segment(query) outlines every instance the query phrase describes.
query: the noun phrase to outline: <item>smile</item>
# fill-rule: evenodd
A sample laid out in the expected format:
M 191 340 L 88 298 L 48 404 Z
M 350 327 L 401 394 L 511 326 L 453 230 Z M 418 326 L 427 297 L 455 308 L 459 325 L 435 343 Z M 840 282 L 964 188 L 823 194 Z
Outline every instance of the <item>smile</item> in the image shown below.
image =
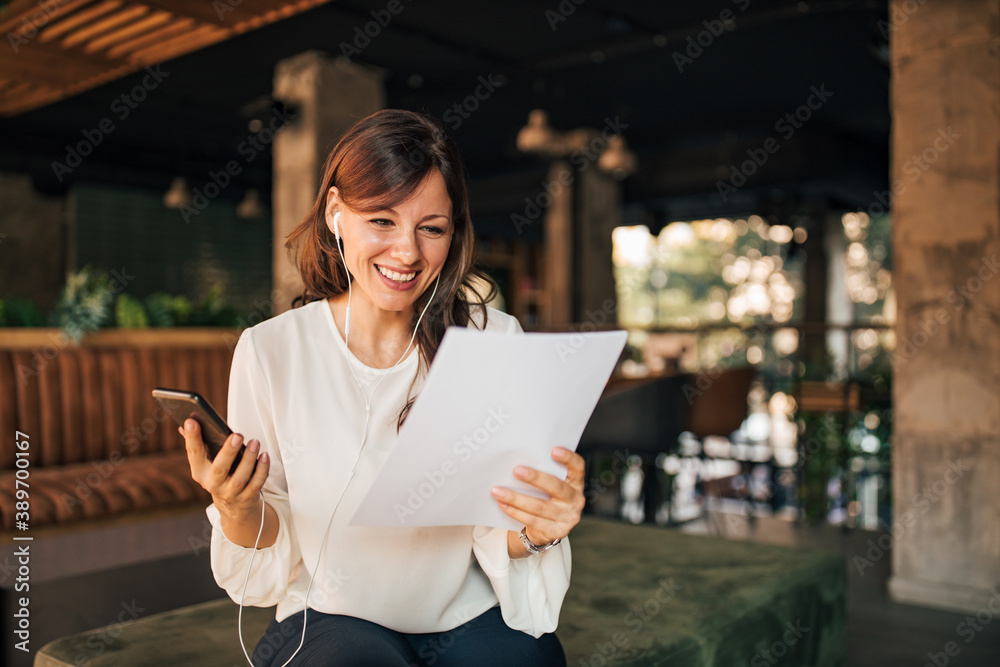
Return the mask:
M 395 282 L 402 283 L 407 283 L 413 280 L 419 272 L 405 273 L 400 273 L 386 269 L 378 265 L 375 265 L 378 271 L 385 277 Z

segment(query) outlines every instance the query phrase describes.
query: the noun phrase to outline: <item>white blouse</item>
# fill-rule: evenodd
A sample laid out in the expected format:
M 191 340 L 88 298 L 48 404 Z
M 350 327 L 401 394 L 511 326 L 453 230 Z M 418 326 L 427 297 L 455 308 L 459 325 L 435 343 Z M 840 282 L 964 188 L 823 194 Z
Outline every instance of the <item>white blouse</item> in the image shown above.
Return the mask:
M 404 633 L 443 632 L 459 626 L 498 604 L 507 625 L 536 637 L 555 630 L 572 569 L 569 540 L 540 555 L 510 560 L 505 529 L 476 526 L 411 528 L 359 527 L 347 525 L 397 440 L 396 423 L 419 365 L 416 348 L 393 370 L 367 368 L 348 351 L 326 300 L 319 300 L 269 319 L 243 332 L 235 349 L 230 376 L 227 422 L 248 441 L 256 437 L 272 462 L 263 497 L 280 518 L 276 543 L 256 552 L 245 595 L 242 591 L 253 549 L 231 543 L 221 529 L 219 512 L 213 503 L 206 510 L 212 525 L 211 564 L 216 581 L 235 602 L 255 606 L 275 606 L 278 622 L 305 608 L 305 597 L 331 513 L 342 491 L 307 605 L 321 612 L 358 617 Z M 361 443 L 366 404 L 350 369 L 348 358 L 367 394 L 388 373 L 373 396 L 369 433 L 353 479 L 347 483 Z M 523 332 L 515 317 L 489 308 L 486 330 Z M 412 388 L 414 397 L 424 381 L 423 373 Z M 476 329 L 483 319 L 474 309 Z

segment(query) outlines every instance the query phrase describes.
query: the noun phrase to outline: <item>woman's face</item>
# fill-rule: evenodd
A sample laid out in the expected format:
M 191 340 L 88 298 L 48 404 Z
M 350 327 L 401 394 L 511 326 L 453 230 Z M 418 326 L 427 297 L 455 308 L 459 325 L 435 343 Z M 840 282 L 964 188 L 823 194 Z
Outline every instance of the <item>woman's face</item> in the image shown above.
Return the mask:
M 377 309 L 400 312 L 411 310 L 414 302 L 435 280 L 444 266 L 454 232 L 451 201 L 442 174 L 436 169 L 431 171 L 408 199 L 392 208 L 374 212 L 363 212 L 350 209 L 340 200 L 337 188 L 330 188 L 325 221 L 333 232 L 333 214 L 340 212 L 339 226 L 344 258 L 353 277 L 354 299 L 361 297 Z

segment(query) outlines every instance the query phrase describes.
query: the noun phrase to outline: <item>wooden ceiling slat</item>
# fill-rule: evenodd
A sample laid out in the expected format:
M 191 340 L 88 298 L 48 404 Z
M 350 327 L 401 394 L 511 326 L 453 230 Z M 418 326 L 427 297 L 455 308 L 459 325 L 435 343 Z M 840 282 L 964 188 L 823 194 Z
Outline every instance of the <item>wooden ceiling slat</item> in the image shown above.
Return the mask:
M 41 32 L 39 39 L 43 42 L 51 41 L 71 31 L 118 9 L 123 3 L 119 0 L 108 0 L 90 6 L 55 23 L 49 25 Z
M 140 50 L 153 43 L 159 43 L 190 31 L 195 24 L 195 20 L 188 18 L 180 18 L 173 21 L 168 25 L 159 29 L 146 33 L 135 38 L 119 44 L 108 50 L 105 55 L 109 58 L 117 59 L 131 52 Z
M 39 87 L 35 88 L 27 88 L 23 90 L 18 90 L 11 93 L 20 97 L 22 103 L 31 103 L 37 100 L 43 100 L 48 96 L 52 94 L 53 90 L 43 87 Z
M 79 52 L 69 54 L 52 43 L 45 44 L 34 39 L 22 46 L 16 55 L 11 49 L 0 48 L 0 70 L 7 76 L 25 82 L 51 86 L 57 89 L 99 75 L 108 68 L 108 63 L 97 61 Z
M 70 0 L 50 10 L 48 5 L 39 13 L 40 7 L 37 2 L 27 2 L 28 8 L 20 12 L 16 7 L 18 3 L 14 2 L 8 5 L 7 14 L 12 17 L 0 22 L 0 33 L 5 34 L 12 32 L 25 37 L 35 30 L 43 30 L 61 17 L 71 13 L 95 1 L 93 0 Z
M 123 9 L 109 16 L 80 29 L 66 36 L 61 43 L 64 48 L 71 48 L 84 43 L 91 39 L 144 16 L 150 12 L 149 8 L 141 5 L 134 5 Z
M 252 18 L 263 12 L 255 12 L 248 8 L 254 3 L 249 0 L 226 2 L 226 0 L 219 0 L 215 2 L 209 2 L 205 0 L 140 0 L 147 6 L 168 11 L 178 16 L 185 16 L 216 27 L 232 28 L 235 24 Z M 266 4 L 272 7 L 277 3 L 272 0 L 267 0 Z
M 31 0 L 14 0 L 7 6 L 4 20 L 0 21 L 0 30 L 5 34 L 13 31 L 22 24 L 24 17 L 29 17 L 38 10 L 38 5 Z
M 8 15 L 1 24 L 7 31 L 18 30 L 21 41 L 15 49 L 0 49 L 0 69 L 4 80 L 11 82 L 0 99 L 0 116 L 10 116 L 54 102 L 114 80 L 148 66 L 182 55 L 325 3 L 331 0 L 90 0 L 12 0 L 7 7 Z M 11 90 L 20 91 L 16 96 L 7 93 Z
M 130 62 L 144 66 L 167 60 L 176 56 L 217 42 L 229 36 L 230 31 L 213 26 L 206 25 L 198 28 L 188 33 L 133 53 L 127 57 Z
M 19 84 L 16 86 L 4 91 L 3 97 L 0 97 L 0 113 L 5 113 L 8 108 L 16 109 L 21 106 L 43 104 L 48 101 L 47 97 L 53 94 L 53 90 L 42 87 L 35 87 L 28 84 Z
M 157 12 L 120 29 L 110 32 L 87 43 L 83 50 L 87 53 L 95 53 L 115 44 L 123 42 L 132 38 L 146 34 L 159 27 L 172 21 L 174 17 L 169 12 L 157 11 Z
M 6 96 L 0 99 L 0 116 L 10 116 L 25 112 L 60 100 L 118 78 L 127 72 L 115 71 L 105 72 L 98 76 L 91 77 L 71 86 L 61 86 L 54 88 L 41 86 L 34 89 L 30 96 L 26 95 L 15 97 Z
M 20 96 L 37 92 L 38 88 L 28 83 L 16 83 L 4 92 L 12 96 Z
M 7 105 L 0 104 L 0 116 L 21 113 L 65 98 L 115 80 L 135 71 L 140 68 L 127 62 L 121 65 L 100 71 L 96 74 L 76 80 L 70 84 L 62 83 L 57 86 L 49 88 L 40 88 L 40 90 L 50 90 L 51 92 L 33 102 L 29 102 L 22 99 L 7 99 Z

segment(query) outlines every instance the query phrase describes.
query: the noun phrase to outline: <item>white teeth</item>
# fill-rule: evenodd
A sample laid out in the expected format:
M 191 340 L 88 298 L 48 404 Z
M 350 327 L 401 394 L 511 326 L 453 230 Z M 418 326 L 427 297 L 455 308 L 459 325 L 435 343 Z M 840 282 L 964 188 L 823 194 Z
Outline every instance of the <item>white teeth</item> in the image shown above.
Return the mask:
M 377 266 L 378 270 L 385 276 L 397 282 L 408 282 L 414 279 L 417 273 L 403 274 L 388 270 L 381 266 Z

